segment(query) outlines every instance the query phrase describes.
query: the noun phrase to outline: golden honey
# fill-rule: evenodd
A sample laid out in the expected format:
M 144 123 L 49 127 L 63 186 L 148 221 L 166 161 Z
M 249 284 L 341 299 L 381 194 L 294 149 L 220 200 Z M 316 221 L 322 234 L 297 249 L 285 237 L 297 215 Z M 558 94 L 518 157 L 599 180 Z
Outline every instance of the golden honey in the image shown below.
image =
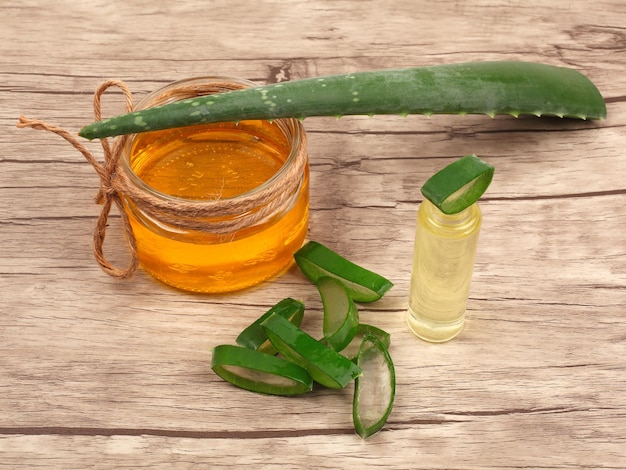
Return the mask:
M 200 292 L 228 292 L 254 285 L 283 271 L 291 265 L 294 253 L 302 244 L 306 236 L 308 221 L 309 195 L 308 161 L 298 176 L 298 184 L 291 194 L 275 196 L 271 193 L 255 207 L 236 213 L 217 214 L 211 217 L 200 216 L 189 225 L 189 216 L 179 218 L 180 222 L 144 211 L 129 197 L 124 201 L 136 241 L 138 258 L 143 268 L 159 280 L 182 289 Z M 201 125 L 136 134 L 126 147 L 125 164 L 142 189 L 176 204 L 223 202 L 236 208 L 239 200 L 261 190 L 271 181 L 281 187 L 280 180 L 295 161 L 297 151 L 302 151 L 302 125 L 296 120 L 278 120 L 274 122 L 258 120 Z M 283 197 L 278 210 L 250 224 L 245 222 L 270 201 L 272 197 Z M 223 222 L 235 222 L 236 228 L 213 230 Z M 202 225 L 206 219 L 207 229 Z

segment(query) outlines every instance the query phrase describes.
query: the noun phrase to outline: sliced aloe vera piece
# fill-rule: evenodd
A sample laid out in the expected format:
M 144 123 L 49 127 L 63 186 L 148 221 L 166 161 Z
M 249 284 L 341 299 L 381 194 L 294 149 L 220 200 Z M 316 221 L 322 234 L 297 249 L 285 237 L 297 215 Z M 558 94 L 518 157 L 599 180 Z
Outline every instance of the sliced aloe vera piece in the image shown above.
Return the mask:
M 306 370 L 298 365 L 278 357 L 242 347 L 231 345 L 220 345 L 213 348 L 212 363 L 211 367 L 216 374 L 225 380 L 238 387 L 251 391 L 264 394 L 281 395 L 295 395 L 307 392 L 312 389 L 312 378 Z
M 351 342 L 355 335 L 359 324 L 358 311 L 356 306 L 344 284 L 336 278 L 325 276 L 319 278 L 316 284 L 321 296 L 324 311 L 323 326 L 324 342 L 333 349 L 339 352 L 342 350 Z
M 371 335 L 376 336 L 388 350 L 390 343 L 390 334 L 387 332 L 379 328 L 372 325 L 360 323 L 357 328 L 356 334 L 352 340 L 341 352 L 345 357 L 352 359 L 356 358 L 361 344 L 366 335 Z
M 467 155 L 447 166 L 429 178 L 421 189 L 423 195 L 445 214 L 452 214 L 460 212 L 474 204 L 482 195 L 491 183 L 494 173 L 494 167 L 475 155 Z
M 240 333 L 236 340 L 237 345 L 269 354 L 276 354 L 277 352 L 267 337 L 264 329 L 260 324 L 272 314 L 276 313 L 284 317 L 297 326 L 300 326 L 304 313 L 304 304 L 300 301 L 289 298 L 285 298 L 276 304 Z
M 343 282 L 355 302 L 372 302 L 381 298 L 393 285 L 389 280 L 377 274 L 351 262 L 325 246 L 317 242 L 310 241 L 294 254 L 295 260 L 302 272 L 315 284 L 321 276 L 327 276 L 336 278 Z
M 316 382 L 329 388 L 339 389 L 344 387 L 361 373 L 360 368 L 351 361 L 315 339 L 279 315 L 273 314 L 262 323 L 269 339 L 282 356 L 307 370 Z
M 385 424 L 392 410 L 395 397 L 395 391 L 396 385 L 394 365 L 387 349 L 381 340 L 372 335 L 367 335 L 363 340 L 359 349 L 356 362 L 363 374 L 356 379 L 353 404 L 353 419 L 355 430 L 360 437 L 366 438 L 378 432 Z

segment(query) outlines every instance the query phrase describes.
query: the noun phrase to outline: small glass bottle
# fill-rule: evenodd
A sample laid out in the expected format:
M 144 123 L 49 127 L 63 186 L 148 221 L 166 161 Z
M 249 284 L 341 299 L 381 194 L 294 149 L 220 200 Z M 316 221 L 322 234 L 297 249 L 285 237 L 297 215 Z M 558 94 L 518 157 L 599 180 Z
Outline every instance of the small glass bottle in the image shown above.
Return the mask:
M 413 265 L 407 318 L 409 326 L 415 335 L 430 342 L 442 342 L 450 340 L 458 334 L 463 327 L 467 300 L 469 292 L 482 217 L 480 209 L 476 203 L 456 214 L 444 214 L 426 198 L 421 205 L 418 212 Z

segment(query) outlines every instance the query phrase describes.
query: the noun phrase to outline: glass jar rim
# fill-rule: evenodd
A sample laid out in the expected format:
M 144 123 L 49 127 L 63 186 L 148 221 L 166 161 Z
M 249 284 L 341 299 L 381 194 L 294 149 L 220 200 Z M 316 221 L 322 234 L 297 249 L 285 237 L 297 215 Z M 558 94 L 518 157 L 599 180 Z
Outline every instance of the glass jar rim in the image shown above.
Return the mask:
M 172 82 L 165 86 L 151 92 L 140 100 L 134 107 L 135 111 L 147 108 L 157 97 L 162 96 L 163 100 L 156 103 L 158 105 L 190 98 L 194 95 L 173 98 L 171 94 L 179 88 L 198 86 L 207 86 L 214 85 L 224 91 L 230 91 L 258 86 L 250 80 L 235 77 L 215 75 L 211 76 L 193 77 Z M 261 184 L 236 196 L 219 198 L 225 202 L 235 202 L 256 195 L 284 177 L 290 167 L 294 165 L 302 152 L 307 152 L 302 147 L 304 143 L 304 129 L 301 122 L 294 118 L 281 118 L 270 121 L 275 125 L 279 125 L 288 142 L 290 147 L 289 155 L 277 171 L 269 178 Z M 216 201 L 212 199 L 204 201 L 200 199 L 183 198 L 159 191 L 142 180 L 133 170 L 130 166 L 130 152 L 136 133 L 128 136 L 124 145 L 119 164 L 130 182 L 143 191 L 166 202 L 203 204 L 202 203 L 212 204 Z M 215 93 L 203 93 L 206 95 Z

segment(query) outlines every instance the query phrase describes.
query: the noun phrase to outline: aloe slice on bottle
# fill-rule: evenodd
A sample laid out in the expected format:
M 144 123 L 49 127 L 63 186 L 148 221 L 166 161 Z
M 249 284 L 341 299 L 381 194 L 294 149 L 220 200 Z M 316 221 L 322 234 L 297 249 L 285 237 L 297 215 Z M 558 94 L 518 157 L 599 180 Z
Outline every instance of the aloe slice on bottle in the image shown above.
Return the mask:
M 457 160 L 436 173 L 428 179 L 421 189 L 423 195 L 445 214 L 452 214 L 460 212 L 468 208 L 479 199 L 491 183 L 494 173 L 494 167 L 475 155 L 467 155 Z
M 300 326 L 304 313 L 304 304 L 297 300 L 290 298 L 286 298 L 276 304 L 250 325 L 243 330 L 236 339 L 237 345 L 269 354 L 276 354 L 277 352 L 269 340 L 261 324 L 266 319 L 272 314 L 276 313 L 284 317 L 297 326 Z
M 324 276 L 319 278 L 316 284 L 321 296 L 324 311 L 323 326 L 324 342 L 336 351 L 340 352 L 351 342 L 355 335 L 359 324 L 358 311 L 356 306 L 343 283 L 335 278 Z
M 357 302 L 372 302 L 381 298 L 393 285 L 391 281 L 350 261 L 318 242 L 310 241 L 294 254 L 295 261 L 301 270 L 312 282 L 317 284 L 319 278 L 325 276 L 337 278 L 344 284 L 353 300 Z
M 376 336 L 388 350 L 390 343 L 390 334 L 387 332 L 377 327 L 368 324 L 360 323 L 357 328 L 356 334 L 352 340 L 341 352 L 345 357 L 352 359 L 356 359 L 361 344 L 364 338 L 368 335 Z
M 356 361 L 363 374 L 356 379 L 353 403 L 353 419 L 355 430 L 360 437 L 366 438 L 378 432 L 385 424 L 392 410 L 395 397 L 396 383 L 394 365 L 387 349 L 381 340 L 372 335 L 367 335 L 362 341 Z
M 282 356 L 307 370 L 316 382 L 329 388 L 339 389 L 344 387 L 361 373 L 360 368 L 351 361 L 315 339 L 278 314 L 273 314 L 262 323 L 267 335 L 274 346 Z
M 312 389 L 312 379 L 309 373 L 303 368 L 284 359 L 239 346 L 229 345 L 220 345 L 213 348 L 212 363 L 211 367 L 216 374 L 233 385 L 251 391 L 264 394 L 281 395 L 295 395 L 307 392 Z

